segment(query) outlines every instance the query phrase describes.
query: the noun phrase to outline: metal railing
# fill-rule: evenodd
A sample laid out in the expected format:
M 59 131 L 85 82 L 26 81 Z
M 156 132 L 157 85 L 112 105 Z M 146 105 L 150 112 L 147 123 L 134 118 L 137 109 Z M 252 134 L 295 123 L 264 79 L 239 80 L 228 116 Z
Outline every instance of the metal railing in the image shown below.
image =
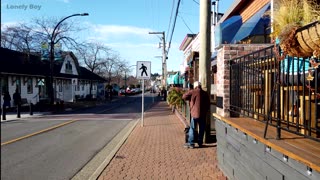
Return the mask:
M 281 57 L 279 47 L 273 46 L 230 60 L 230 106 L 229 108 L 231 117 L 248 117 L 266 123 L 264 136 L 266 136 L 268 125 L 277 127 L 277 139 L 281 139 L 281 130 L 287 131 L 304 136 L 320 142 L 320 71 L 319 60 L 315 58 L 302 58 L 286 56 Z

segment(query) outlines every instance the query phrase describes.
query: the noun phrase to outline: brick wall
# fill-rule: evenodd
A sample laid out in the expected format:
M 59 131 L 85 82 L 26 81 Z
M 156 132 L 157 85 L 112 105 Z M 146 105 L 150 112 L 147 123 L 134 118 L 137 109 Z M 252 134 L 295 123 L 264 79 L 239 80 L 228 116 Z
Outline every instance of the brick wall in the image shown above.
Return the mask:
M 218 48 L 217 61 L 217 76 L 216 80 L 217 84 L 216 83 L 217 89 L 217 97 L 222 97 L 223 101 L 223 108 L 221 108 L 217 107 L 217 109 L 216 113 L 221 116 L 224 117 L 230 117 L 230 114 L 228 110 L 229 109 L 230 101 L 229 93 L 230 89 L 229 65 L 228 65 L 230 60 L 237 57 L 242 56 L 244 55 L 270 46 L 272 44 L 224 44 L 219 50 Z

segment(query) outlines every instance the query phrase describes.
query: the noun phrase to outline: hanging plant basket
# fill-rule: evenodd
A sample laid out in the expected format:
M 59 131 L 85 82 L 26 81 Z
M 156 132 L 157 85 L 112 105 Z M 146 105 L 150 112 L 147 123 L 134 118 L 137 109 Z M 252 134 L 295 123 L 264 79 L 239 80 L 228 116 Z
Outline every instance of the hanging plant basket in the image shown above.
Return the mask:
M 320 21 L 316 21 L 314 22 L 309 24 L 302 27 L 287 27 L 287 32 L 284 33 L 280 45 L 284 52 L 291 56 L 304 57 L 309 57 L 313 55 L 313 52 L 318 51 L 320 50 Z
M 295 36 L 300 45 L 303 50 L 308 56 L 312 56 L 313 52 L 315 51 L 319 51 L 320 49 L 320 21 L 316 21 L 316 22 L 311 23 L 303 27 L 298 29 Z

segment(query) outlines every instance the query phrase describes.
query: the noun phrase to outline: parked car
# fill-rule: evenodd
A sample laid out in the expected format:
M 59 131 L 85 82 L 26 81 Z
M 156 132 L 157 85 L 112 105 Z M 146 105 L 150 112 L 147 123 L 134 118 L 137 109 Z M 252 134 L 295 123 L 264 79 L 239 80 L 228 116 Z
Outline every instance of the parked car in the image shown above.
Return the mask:
M 119 91 L 119 95 L 125 95 L 125 93 L 126 93 L 124 89 L 120 89 Z

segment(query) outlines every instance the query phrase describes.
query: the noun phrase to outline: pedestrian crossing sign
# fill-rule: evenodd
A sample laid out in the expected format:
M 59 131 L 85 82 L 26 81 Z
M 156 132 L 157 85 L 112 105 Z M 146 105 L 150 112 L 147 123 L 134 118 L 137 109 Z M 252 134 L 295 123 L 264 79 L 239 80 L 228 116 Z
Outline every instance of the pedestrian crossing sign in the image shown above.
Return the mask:
M 150 79 L 151 75 L 151 61 L 137 61 L 137 66 L 136 66 L 137 68 L 136 73 L 137 79 Z

